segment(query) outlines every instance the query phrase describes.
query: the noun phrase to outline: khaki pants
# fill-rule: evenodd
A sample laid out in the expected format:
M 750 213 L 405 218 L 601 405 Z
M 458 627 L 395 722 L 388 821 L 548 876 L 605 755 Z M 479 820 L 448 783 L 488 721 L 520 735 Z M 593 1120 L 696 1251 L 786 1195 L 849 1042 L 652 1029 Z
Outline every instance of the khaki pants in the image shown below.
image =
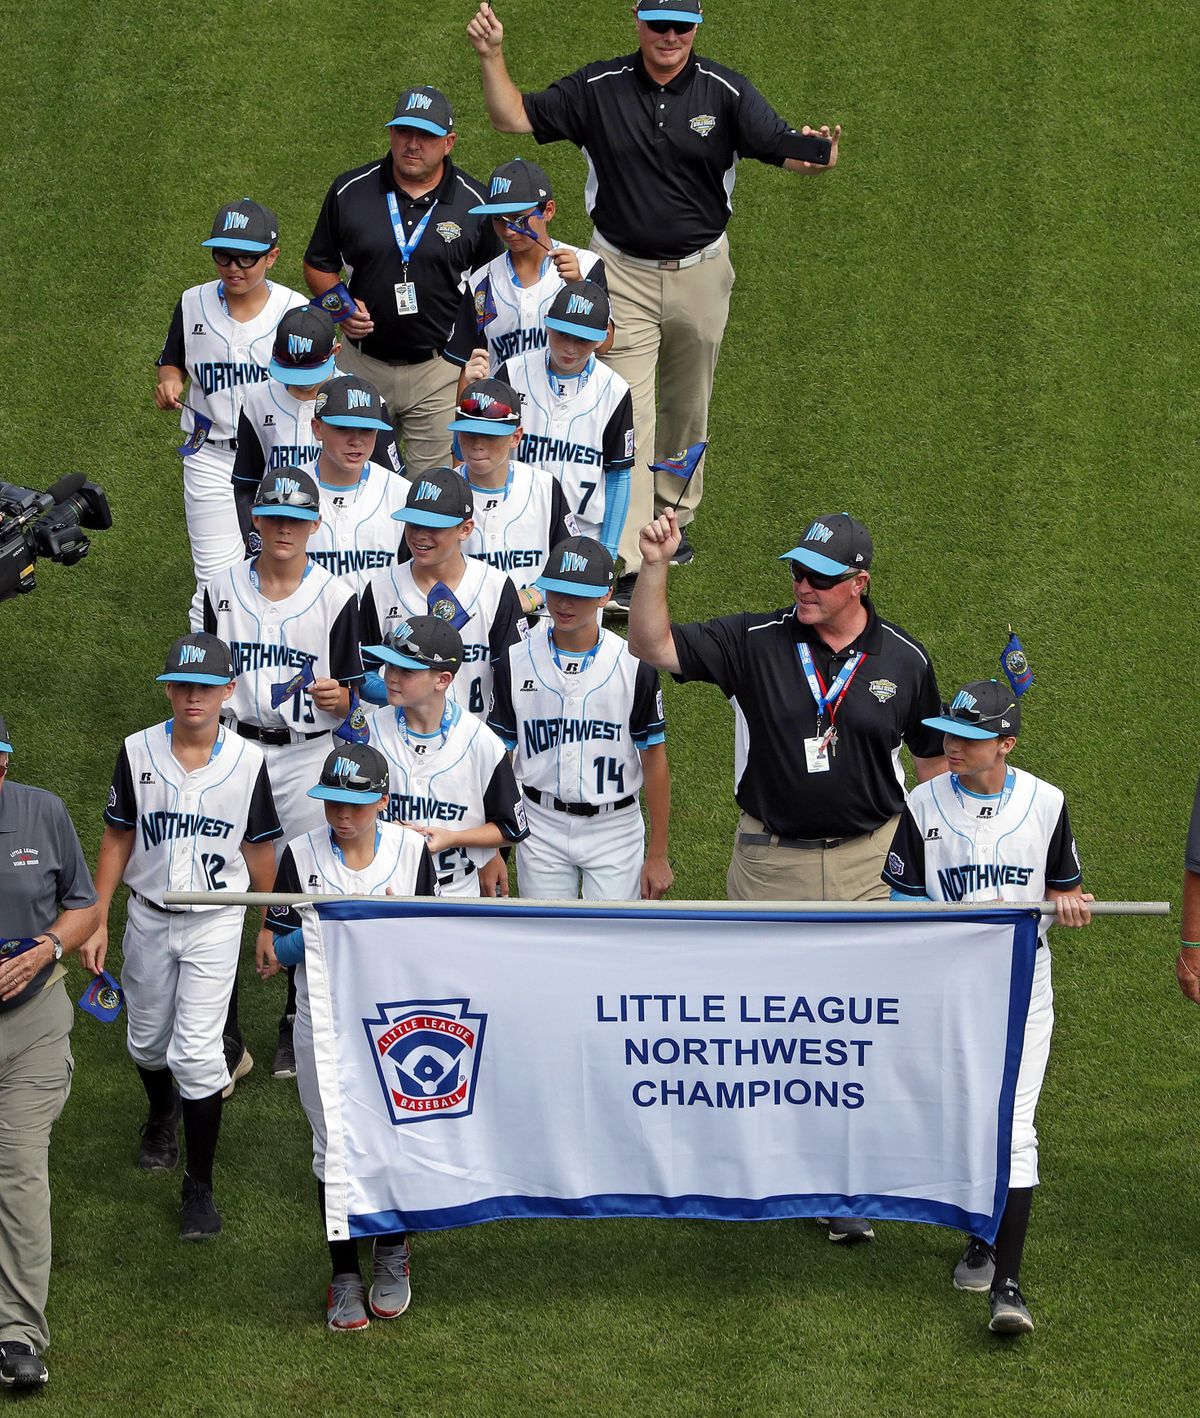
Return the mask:
M 51 1129 L 69 1094 L 73 1062 L 68 1041 L 74 1013 L 61 979 L 31 1000 L 0 1016 L 0 1341 L 21 1341 L 40 1353 L 50 1342 L 45 1314 L 51 1263 L 51 1232 L 48 1151 Z
M 889 891 L 880 874 L 899 819 L 893 818 L 871 833 L 829 849 L 803 849 L 766 845 L 743 845 L 737 840 L 741 833 L 761 834 L 767 831 L 762 823 L 743 812 L 740 816 L 731 863 L 727 875 L 727 895 L 730 900 L 856 901 L 888 898 Z
M 670 474 L 651 474 L 648 466 L 706 437 L 709 406 L 720 347 L 728 315 L 734 272 L 724 238 L 708 257 L 682 270 L 660 270 L 637 265 L 606 243 L 593 238 L 592 246 L 604 259 L 615 327 L 614 343 L 604 360 L 626 380 L 632 390 L 635 424 L 635 461 L 631 476 L 631 498 L 620 547 L 627 573 L 640 568 L 638 540 L 641 527 L 680 496 L 682 481 Z M 684 491 L 678 508 L 681 525 L 692 521 L 703 492 L 703 461 Z
M 363 354 L 346 340 L 337 358 L 341 372 L 358 375 L 374 385 L 385 400 L 403 450 L 409 479 L 432 468 L 450 464 L 451 436 L 447 428 L 454 415 L 459 369 L 440 357 L 414 365 L 393 365 Z

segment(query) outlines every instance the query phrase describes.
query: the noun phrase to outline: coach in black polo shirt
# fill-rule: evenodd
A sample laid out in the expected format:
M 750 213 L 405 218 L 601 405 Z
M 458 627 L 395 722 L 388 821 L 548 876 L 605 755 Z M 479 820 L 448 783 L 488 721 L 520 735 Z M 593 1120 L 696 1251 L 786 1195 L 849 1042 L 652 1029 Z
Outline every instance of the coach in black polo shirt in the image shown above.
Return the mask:
M 488 262 L 500 249 L 489 218 L 469 214 L 484 201 L 483 188 L 449 160 L 457 138 L 448 99 L 434 88 L 422 87 L 402 93 L 389 128 L 390 155 L 338 177 L 329 189 L 304 259 L 305 278 L 314 295 L 331 289 L 346 269 L 357 312 L 342 325 L 346 342 L 339 357 L 339 369 L 369 379 L 382 393 L 404 443 L 409 476 L 450 461 L 448 425 L 453 413 L 458 371 L 440 357 L 459 308 L 463 274 Z
M 467 30 L 480 57 L 485 97 L 493 127 L 502 132 L 532 133 L 540 144 L 564 139 L 585 150 L 589 165 L 586 199 L 596 228 L 592 247 L 604 256 L 616 332 L 607 359 L 631 386 L 635 408 L 636 459 L 630 508 L 621 547 L 626 573 L 618 582 L 616 600 L 625 604 L 640 561 L 636 532 L 655 514 L 655 488 L 648 465 L 706 437 L 709 400 L 734 277 L 725 234 L 736 161 L 748 157 L 799 172 L 826 170 L 786 155 L 798 137 L 743 75 L 691 52 L 695 31 L 702 18 L 699 0 L 641 0 L 633 7 L 639 46 L 636 53 L 588 65 L 540 92 L 521 94 L 508 75 L 502 49 L 504 30 L 489 5 L 482 4 Z M 687 486 L 678 507 L 682 526 L 691 522 L 702 492 L 702 467 Z M 657 509 L 673 504 L 680 491 L 678 478 L 660 473 Z M 827 166 L 837 163 L 839 130 L 819 130 L 834 139 Z M 692 550 L 685 538 L 675 560 L 691 560 Z
M 906 632 L 879 617 L 868 596 L 873 546 L 868 529 L 844 512 L 815 519 L 797 546 L 782 556 L 792 571 L 793 605 L 774 612 L 740 614 L 688 625 L 670 623 L 666 595 L 667 567 L 680 535 L 670 510 L 641 530 L 642 567 L 630 613 L 629 644 L 636 657 L 687 680 L 708 680 L 737 702 L 748 729 L 748 757 L 734 796 L 742 810 L 727 885 L 729 899 L 857 900 L 888 897 L 879 877 L 905 798 L 896 763 L 902 741 L 910 748 L 920 782 L 946 770 L 941 738 L 920 721 L 942 711 L 934 670 L 925 649 Z

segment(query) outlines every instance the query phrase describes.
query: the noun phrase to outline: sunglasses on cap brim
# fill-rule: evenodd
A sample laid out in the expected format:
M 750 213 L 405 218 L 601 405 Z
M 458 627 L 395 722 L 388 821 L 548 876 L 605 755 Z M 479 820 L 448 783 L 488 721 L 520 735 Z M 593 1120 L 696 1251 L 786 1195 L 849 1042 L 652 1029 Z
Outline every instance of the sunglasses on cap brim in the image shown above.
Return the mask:
M 942 703 L 942 717 L 951 721 L 978 728 L 998 724 L 1016 708 L 1015 700 L 1000 711 L 992 714 L 984 714 L 978 709 L 963 705 L 954 706 Z
M 467 396 L 460 401 L 457 407 L 458 412 L 463 415 L 481 419 L 498 421 L 519 419 L 519 410 L 503 402 L 476 396 Z
M 834 575 L 830 575 L 817 572 L 798 561 L 792 560 L 788 562 L 793 582 L 797 583 L 806 580 L 814 590 L 828 590 L 840 583 L 851 579 L 860 573 L 853 569 Z

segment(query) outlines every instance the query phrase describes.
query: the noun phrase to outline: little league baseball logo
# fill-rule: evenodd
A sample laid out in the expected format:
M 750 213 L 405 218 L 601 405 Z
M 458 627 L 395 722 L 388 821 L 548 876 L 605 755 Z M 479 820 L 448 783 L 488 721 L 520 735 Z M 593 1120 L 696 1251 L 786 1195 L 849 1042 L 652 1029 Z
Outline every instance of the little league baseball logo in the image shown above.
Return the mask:
M 897 684 L 889 679 L 877 679 L 870 682 L 869 691 L 882 705 L 897 694 Z
M 694 117 L 689 121 L 689 127 L 701 137 L 707 137 L 716 126 L 716 116 L 709 114 L 702 114 Z
M 445 221 L 437 224 L 434 231 L 448 244 L 458 239 L 462 234 L 462 228 L 458 223 L 451 221 Z
M 378 1017 L 362 1020 L 392 1123 L 399 1125 L 439 1118 L 465 1117 L 471 1115 L 487 1015 L 469 1012 L 469 999 L 428 1001 L 409 1001 L 378 1005 Z

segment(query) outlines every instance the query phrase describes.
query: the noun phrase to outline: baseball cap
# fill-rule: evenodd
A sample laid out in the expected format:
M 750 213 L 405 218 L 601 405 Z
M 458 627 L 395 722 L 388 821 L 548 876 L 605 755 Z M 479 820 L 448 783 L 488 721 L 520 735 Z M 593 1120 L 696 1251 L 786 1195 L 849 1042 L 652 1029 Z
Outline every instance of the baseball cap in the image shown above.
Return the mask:
M 699 0 L 639 0 L 636 15 L 639 20 L 648 21 L 665 21 L 676 20 L 687 23 L 700 24 L 703 19 Z
M 287 385 L 308 386 L 320 383 L 334 372 L 335 327 L 332 318 L 324 311 L 309 304 L 289 310 L 277 325 L 268 371 L 271 376 Z
M 389 791 L 389 776 L 387 760 L 379 750 L 367 744 L 343 744 L 331 751 L 324 761 L 318 784 L 308 790 L 307 795 L 312 798 L 345 803 L 374 803 Z
M 157 677 L 157 682 L 174 682 L 210 685 L 227 685 L 236 677 L 231 651 L 228 645 L 216 636 L 205 633 L 190 633 L 177 639 L 168 652 L 163 673 Z
M 373 429 L 390 432 L 393 428 L 384 416 L 382 396 L 372 383 L 358 376 L 343 375 L 329 381 L 317 396 L 314 407 L 314 416 L 327 423 L 340 427 Z
M 453 114 L 448 100 L 440 91 L 429 86 L 421 86 L 403 92 L 396 104 L 394 116 L 386 126 L 391 127 L 412 127 L 444 137 L 454 130 Z
M 458 401 L 456 419 L 448 426 L 450 431 L 499 436 L 512 435 L 521 423 L 520 396 L 507 382 L 489 378 L 475 381 L 465 386 Z
M 959 691 L 940 716 L 922 719 L 924 725 L 955 736 L 972 739 L 990 739 L 1018 735 L 1020 731 L 1020 707 L 1010 687 L 993 680 L 971 682 Z
M 549 177 L 539 165 L 522 158 L 516 158 L 497 167 L 491 175 L 488 196 L 485 202 L 470 209 L 470 214 L 506 215 L 524 212 L 544 205 L 553 195 Z
M 311 521 L 319 520 L 320 512 L 319 494 L 316 483 L 308 473 L 296 466 L 289 466 L 266 473 L 256 490 L 252 515 L 282 516 Z
M 606 291 L 594 282 L 582 280 L 565 284 L 553 300 L 544 322 L 546 326 L 588 340 L 602 340 L 606 337 L 610 314 L 609 300 Z
M 407 496 L 405 507 L 392 513 L 393 520 L 440 528 L 459 525 L 473 515 L 473 499 L 467 482 L 449 467 L 428 470 L 412 480 Z
M 541 590 L 558 592 L 579 597 L 598 598 L 603 596 L 612 588 L 614 573 L 614 561 L 606 548 L 593 538 L 577 536 L 559 542 L 552 549 L 543 571 L 534 584 Z
M 4 717 L 0 714 L 0 752 L 6 752 L 10 753 L 14 751 L 12 746 Z
M 867 527 L 847 513 L 823 515 L 812 522 L 795 548 L 779 557 L 780 560 L 796 561 L 816 572 L 827 575 L 839 575 L 851 570 L 866 570 L 870 568 L 873 555 L 873 542 Z
M 263 253 L 276 246 L 278 239 L 278 223 L 275 214 L 247 197 L 226 205 L 219 210 L 214 219 L 210 238 L 200 244 L 205 247 Z
M 433 615 L 422 615 L 399 621 L 384 637 L 383 645 L 363 646 L 365 651 L 390 664 L 409 669 L 447 669 L 454 673 L 463 662 L 465 651 L 460 634 L 449 621 Z

